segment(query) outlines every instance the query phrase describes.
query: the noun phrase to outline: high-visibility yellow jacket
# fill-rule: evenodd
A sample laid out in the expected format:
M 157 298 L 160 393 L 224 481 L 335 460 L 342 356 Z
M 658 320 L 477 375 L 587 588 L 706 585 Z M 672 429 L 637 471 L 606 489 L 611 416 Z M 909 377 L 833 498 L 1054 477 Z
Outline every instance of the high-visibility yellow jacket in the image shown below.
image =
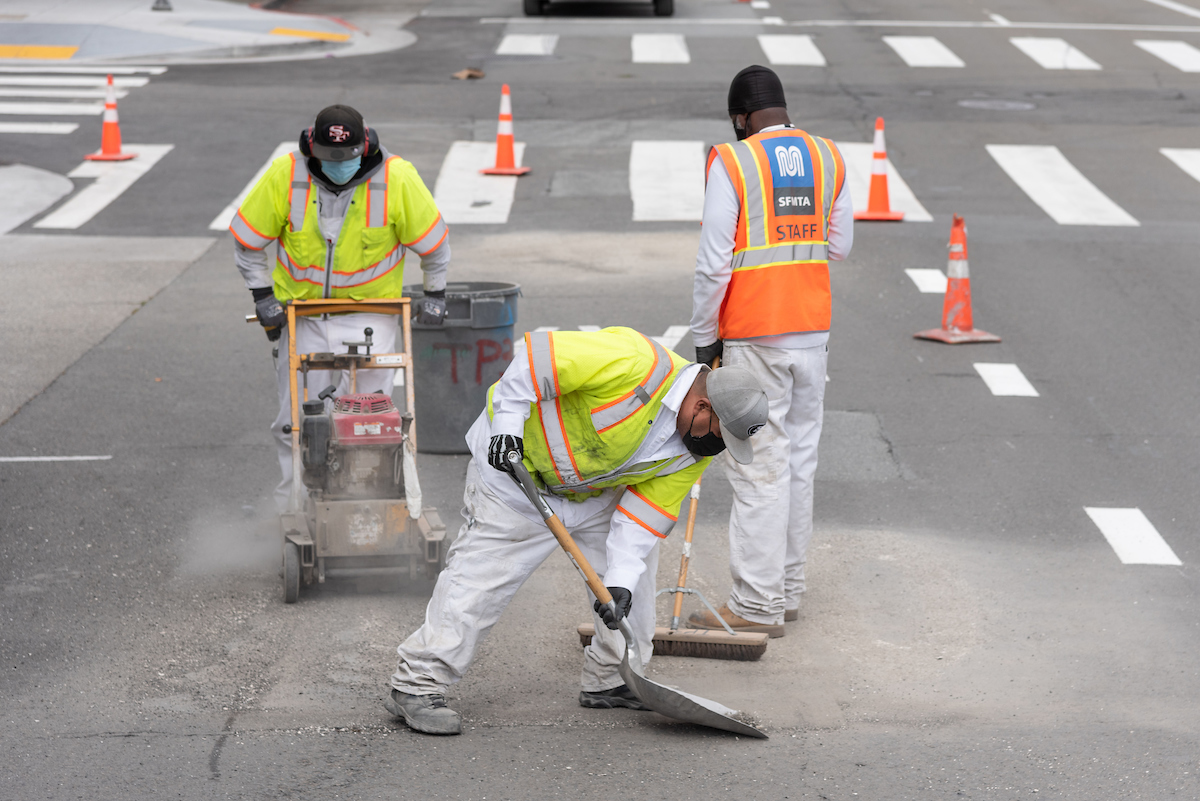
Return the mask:
M 435 250 L 447 236 L 447 228 L 431 195 L 411 163 L 384 151 L 385 161 L 369 180 L 352 189 L 354 194 L 335 244 L 326 242 L 320 230 L 318 216 L 318 192 L 307 169 L 305 157 L 297 151 L 276 159 L 246 197 L 229 228 L 245 247 L 260 251 L 278 238 L 281 248 L 273 274 L 275 295 L 280 301 L 328 297 L 361 299 L 401 297 L 406 247 L 423 256 Z
M 690 455 L 634 463 L 634 457 L 663 406 L 661 402 L 689 362 L 632 329 L 615 327 L 596 332 L 532 332 L 525 337 L 536 402 L 524 427 L 524 463 L 534 477 L 551 492 L 575 501 L 598 495 L 604 488 L 626 487 L 617 509 L 657 536 L 666 537 L 676 521 L 680 504 L 711 460 Z M 489 391 L 488 413 L 491 418 L 495 384 Z

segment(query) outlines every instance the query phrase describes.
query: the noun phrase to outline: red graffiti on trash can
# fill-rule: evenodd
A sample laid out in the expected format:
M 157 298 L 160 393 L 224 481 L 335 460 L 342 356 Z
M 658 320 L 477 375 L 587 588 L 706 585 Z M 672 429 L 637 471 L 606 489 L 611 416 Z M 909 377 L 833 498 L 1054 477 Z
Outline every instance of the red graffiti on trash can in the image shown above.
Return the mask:
M 440 350 L 446 350 L 450 352 L 451 372 L 451 380 L 453 384 L 458 384 L 458 355 L 460 351 L 469 353 L 472 349 L 471 345 L 459 343 L 434 343 L 431 348 L 435 353 Z
M 476 385 L 483 385 L 483 365 L 502 360 L 506 364 L 512 361 L 512 342 L 511 338 L 505 338 L 502 343 L 487 339 L 481 339 L 477 341 L 476 373 Z

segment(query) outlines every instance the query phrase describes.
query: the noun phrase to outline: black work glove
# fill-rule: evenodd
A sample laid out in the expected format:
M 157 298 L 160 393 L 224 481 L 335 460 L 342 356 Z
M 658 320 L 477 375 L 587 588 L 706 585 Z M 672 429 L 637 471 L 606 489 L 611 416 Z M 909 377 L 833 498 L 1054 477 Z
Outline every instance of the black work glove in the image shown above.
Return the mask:
M 282 304 L 274 296 L 273 291 L 270 287 L 251 289 L 255 302 L 256 314 L 261 325 L 266 331 L 266 335 L 270 341 L 276 341 L 280 338 L 282 329 L 286 324 L 287 318 Z
M 445 320 L 446 311 L 445 290 L 426 290 L 423 297 L 416 301 L 413 316 L 416 323 L 423 325 L 441 326 Z
M 610 630 L 618 630 L 620 621 L 627 616 L 631 607 L 632 599 L 631 591 L 622 587 L 606 587 L 612 596 L 616 611 L 615 618 L 611 609 L 606 605 L 602 605 L 600 601 L 596 600 L 593 605 L 595 611 Z
M 523 459 L 523 439 L 512 435 L 498 435 L 492 437 L 489 444 L 488 461 L 489 465 L 498 470 L 512 474 L 512 470 L 507 459 L 508 454 L 515 451 Z
M 712 344 L 705 346 L 696 348 L 696 362 L 707 365 L 711 367 L 714 360 L 720 358 L 723 353 L 723 341 L 719 339 Z

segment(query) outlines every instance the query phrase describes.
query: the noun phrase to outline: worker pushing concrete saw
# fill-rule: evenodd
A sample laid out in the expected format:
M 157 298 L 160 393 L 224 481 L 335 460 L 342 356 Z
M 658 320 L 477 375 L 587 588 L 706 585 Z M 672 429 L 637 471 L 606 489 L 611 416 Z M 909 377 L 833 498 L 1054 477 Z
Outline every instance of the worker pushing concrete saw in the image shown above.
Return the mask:
M 447 227 L 431 195 L 413 165 L 387 151 L 356 109 L 336 104 L 320 111 L 313 125 L 301 132 L 297 150 L 275 160 L 249 193 L 229 226 L 235 238 L 235 262 L 254 298 L 258 319 L 272 341 L 278 341 L 288 319 L 283 304 L 296 299 L 401 299 L 405 256 L 409 248 L 419 255 L 424 276 L 424 296 L 414 303 L 414 318 L 423 325 L 441 325 L 445 316 L 445 285 L 450 256 Z M 305 353 L 348 353 L 348 343 L 361 340 L 365 328 L 372 328 L 374 348 L 379 352 L 395 351 L 398 317 L 393 314 L 353 313 L 296 319 L 296 350 Z M 277 442 L 282 479 L 274 497 L 281 513 L 285 512 L 293 492 L 292 437 L 284 430 L 292 423 L 289 366 L 287 357 L 277 359 L 279 413 L 271 429 Z M 357 392 L 391 394 L 394 370 L 378 369 L 360 373 Z M 310 386 L 337 385 L 337 397 L 349 392 L 349 372 L 312 371 L 307 376 Z M 275 266 L 268 265 L 267 247 L 278 241 Z
M 713 456 L 725 450 L 737 461 L 752 459 L 749 438 L 767 422 L 767 396 L 748 370 L 692 364 L 630 328 L 609 328 L 599 332 L 532 332 L 515 345 L 513 362 L 489 392 L 488 404 L 466 436 L 470 453 L 464 498 L 466 520 L 449 552 L 447 566 L 438 579 L 422 626 L 398 647 L 399 661 L 385 706 L 415 730 L 433 734 L 460 734 L 460 715 L 446 705 L 445 691 L 463 677 L 482 641 L 520 587 L 559 546 L 545 516 L 513 480 L 512 455 L 530 472 L 554 515 L 570 532 L 611 596 L 612 604 L 601 604 L 592 593 L 597 635 L 584 651 L 579 703 L 587 708 L 649 709 L 622 678 L 622 660 L 640 676 L 652 650 L 658 544 L 672 529 L 680 505 Z M 643 664 L 629 666 L 622 628 L 631 636 L 629 652 L 640 652 Z

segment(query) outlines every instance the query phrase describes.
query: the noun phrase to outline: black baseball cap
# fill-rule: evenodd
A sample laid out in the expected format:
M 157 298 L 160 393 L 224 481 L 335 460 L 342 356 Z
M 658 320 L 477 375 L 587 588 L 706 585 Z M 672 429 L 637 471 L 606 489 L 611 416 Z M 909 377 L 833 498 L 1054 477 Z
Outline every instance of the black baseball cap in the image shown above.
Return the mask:
M 351 160 L 364 154 L 366 145 L 365 127 L 362 115 L 351 107 L 343 105 L 332 105 L 322 110 L 316 117 L 311 145 L 312 155 L 320 160 L 338 162 Z

